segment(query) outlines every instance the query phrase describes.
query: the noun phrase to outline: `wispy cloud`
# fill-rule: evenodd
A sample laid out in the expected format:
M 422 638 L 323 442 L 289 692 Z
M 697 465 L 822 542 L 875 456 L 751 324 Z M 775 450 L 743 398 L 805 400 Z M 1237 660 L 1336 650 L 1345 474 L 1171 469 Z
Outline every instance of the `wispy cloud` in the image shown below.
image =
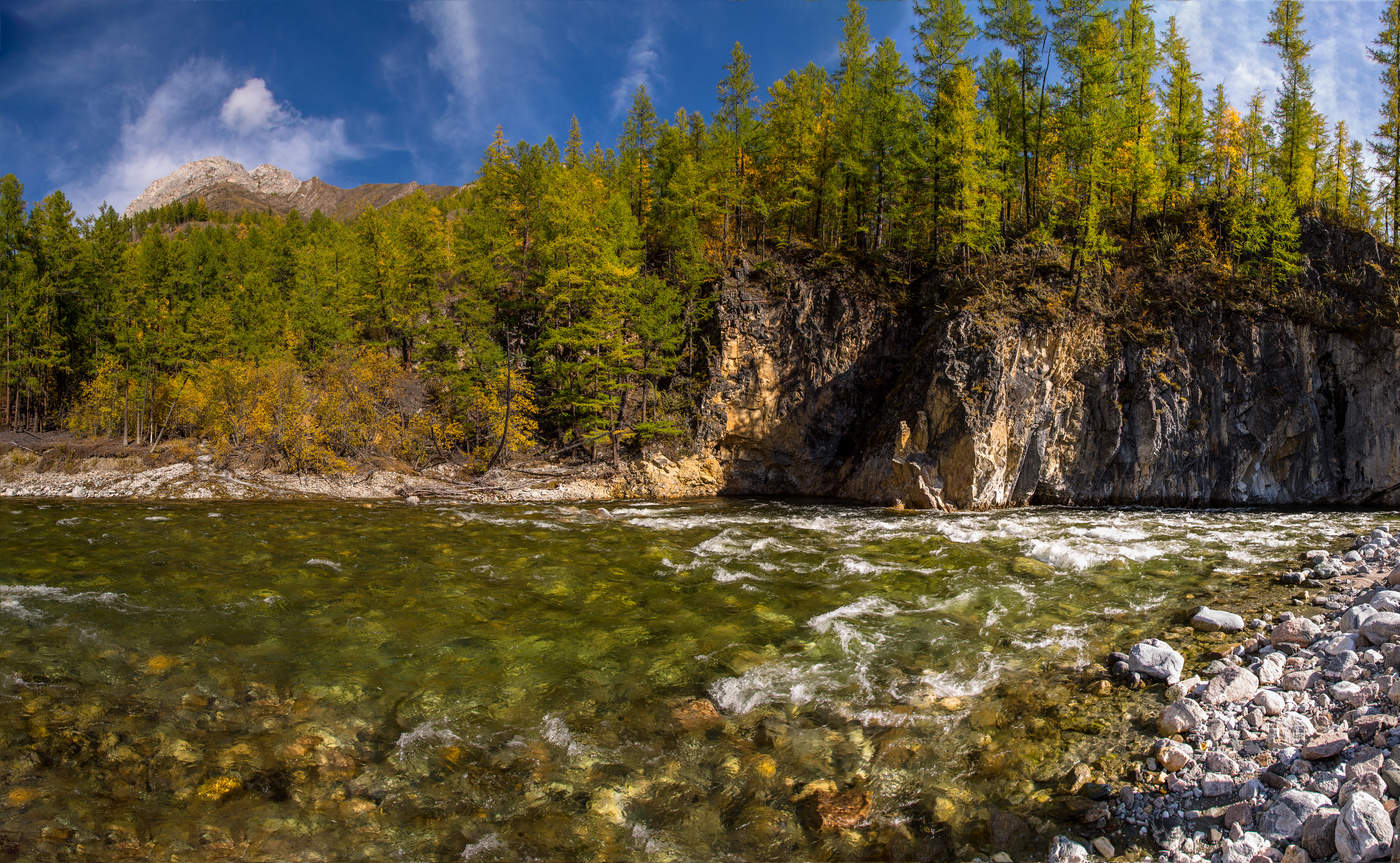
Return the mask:
M 628 109 L 633 94 L 639 86 L 646 86 L 649 92 L 655 93 L 662 63 L 660 34 L 654 23 L 647 21 L 642 32 L 629 48 L 625 70 L 614 86 L 611 96 L 611 118 L 615 120 Z
M 1268 16 L 1272 4 L 1255 0 L 1188 0 L 1160 3 L 1155 10 L 1160 35 L 1165 33 L 1166 19 L 1175 15 L 1180 33 L 1188 40 L 1193 64 L 1207 93 L 1222 82 L 1230 102 L 1243 110 L 1256 89 L 1263 91 L 1267 103 L 1272 105 L 1280 79 L 1281 63 L 1276 49 L 1262 43 L 1270 28 Z M 1338 119 L 1346 122 L 1349 136 L 1365 139 L 1376 127 L 1379 98 L 1378 69 L 1364 52 L 1378 31 L 1382 0 L 1320 0 L 1307 4 L 1305 26 L 1314 47 L 1309 60 L 1312 71 L 1315 107 L 1329 119 L 1329 131 Z
M 478 23 L 472 3 L 467 0 L 433 0 L 413 4 L 410 8 L 410 17 L 428 29 L 435 42 L 428 56 L 430 64 L 444 74 L 458 97 L 473 108 L 479 107 L 481 99 L 481 51 L 478 39 Z
M 104 200 L 120 209 L 151 182 L 189 160 L 222 155 L 251 167 L 266 161 L 304 178 L 326 171 L 335 162 L 359 155 L 356 148 L 347 141 L 343 119 L 304 117 L 290 104 L 278 101 L 261 77 L 242 80 L 220 62 L 199 58 L 176 68 L 152 93 L 137 117 L 122 125 L 118 143 L 111 158 L 85 182 L 79 182 L 72 197 L 79 212 L 91 212 Z

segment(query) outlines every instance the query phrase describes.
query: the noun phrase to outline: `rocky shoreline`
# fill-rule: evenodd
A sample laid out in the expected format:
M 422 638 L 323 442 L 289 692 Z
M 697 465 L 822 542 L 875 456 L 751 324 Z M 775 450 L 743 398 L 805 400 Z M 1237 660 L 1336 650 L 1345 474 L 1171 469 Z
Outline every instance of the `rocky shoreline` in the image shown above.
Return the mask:
M 1294 599 L 1300 610 L 1245 622 L 1240 616 L 1201 607 L 1190 620 L 1196 630 L 1237 632 L 1239 641 L 1221 651 L 1197 674 L 1182 680 L 1183 656 L 1163 641 L 1151 638 L 1109 658 L 1111 670 L 1126 685 L 1165 684 L 1168 703 L 1156 719 L 1157 740 L 1135 770 L 1136 782 L 1116 788 L 1105 784 L 1088 789 L 1101 823 L 1116 824 L 1119 840 L 1138 847 L 1157 845 L 1163 863 L 1306 863 L 1331 859 L 1351 863 L 1400 859 L 1400 670 L 1400 589 L 1400 539 L 1378 527 L 1343 554 L 1308 551 L 1305 568 L 1280 575 L 1280 584 L 1300 585 L 1310 591 Z M 1097 834 L 1090 840 L 1057 836 L 1047 855 L 1052 863 L 1088 860 L 1091 854 L 1114 858 L 1111 839 Z
M 715 460 L 692 456 L 674 460 L 658 455 L 626 462 L 619 469 L 603 463 L 568 464 L 535 462 L 499 468 L 478 476 L 447 463 L 416 471 L 404 465 L 385 467 L 365 465 L 346 473 L 288 473 L 252 467 L 232 459 L 218 459 L 189 442 L 176 441 L 157 450 L 106 444 L 112 455 L 74 455 L 67 444 L 34 449 L 18 446 L 0 452 L 0 497 L 86 499 L 221 500 L 329 499 L 350 500 L 399 500 L 415 503 L 426 498 L 451 499 L 474 503 L 597 502 L 627 499 L 664 499 L 713 496 L 721 489 L 720 468 Z

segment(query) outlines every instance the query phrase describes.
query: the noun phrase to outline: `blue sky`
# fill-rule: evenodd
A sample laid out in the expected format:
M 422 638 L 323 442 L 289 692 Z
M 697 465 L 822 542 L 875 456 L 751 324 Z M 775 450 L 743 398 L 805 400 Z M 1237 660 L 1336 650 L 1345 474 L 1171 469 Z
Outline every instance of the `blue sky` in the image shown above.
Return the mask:
M 222 154 L 252 167 L 264 161 L 339 185 L 402 180 L 455 184 L 471 180 L 497 123 L 514 139 L 564 138 L 571 114 L 578 114 L 586 140 L 614 143 L 634 85 L 645 82 L 663 118 L 682 106 L 711 113 L 717 81 L 735 39 L 745 44 L 760 88 L 810 60 L 834 67 L 844 0 L 670 0 L 666 2 L 583 0 L 444 0 L 440 2 L 163 2 L 132 4 L 80 0 L 0 0 L 0 172 L 19 175 L 31 201 L 61 187 L 84 214 L 106 199 L 119 210 L 151 181 L 190 159 Z M 1374 126 L 1380 85 L 1363 49 L 1377 31 L 1382 0 L 1309 0 L 1306 7 L 1319 109 L 1363 138 Z M 1207 89 L 1223 80 L 1234 103 L 1242 105 L 1256 86 L 1271 96 L 1278 77 L 1273 50 L 1259 43 L 1267 29 L 1268 0 L 1167 0 L 1158 4 L 1157 19 L 1176 14 Z M 867 3 L 874 38 L 893 36 L 909 60 L 910 0 Z

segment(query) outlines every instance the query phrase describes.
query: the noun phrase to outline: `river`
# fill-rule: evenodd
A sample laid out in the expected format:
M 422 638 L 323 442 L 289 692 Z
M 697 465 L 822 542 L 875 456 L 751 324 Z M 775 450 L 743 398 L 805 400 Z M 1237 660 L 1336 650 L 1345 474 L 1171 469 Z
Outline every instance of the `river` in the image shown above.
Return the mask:
M 734 500 L 581 507 L 291 503 L 3 502 L 0 523 L 0 859 L 361 860 L 767 860 L 959 857 L 984 847 L 988 812 L 1003 808 L 1027 818 L 1033 834 L 1063 797 L 1062 774 L 1079 761 L 1106 775 L 1133 744 L 1132 718 L 1155 704 L 1153 692 L 1089 694 L 1102 655 L 1150 634 L 1189 640 L 1181 621 L 1199 603 L 1243 610 L 1287 596 L 1270 578 L 1301 552 L 1386 521 L 1380 513 L 1031 509 L 984 514 L 905 513 L 818 503 Z

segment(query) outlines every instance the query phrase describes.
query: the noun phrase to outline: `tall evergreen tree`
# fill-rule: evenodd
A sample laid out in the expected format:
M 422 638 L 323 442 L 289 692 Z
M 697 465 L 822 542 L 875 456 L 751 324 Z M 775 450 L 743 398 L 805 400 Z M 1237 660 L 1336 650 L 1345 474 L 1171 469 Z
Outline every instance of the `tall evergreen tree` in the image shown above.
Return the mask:
M 1400 0 L 1388 0 L 1381 17 L 1382 29 L 1369 49 L 1370 57 L 1381 65 L 1382 101 L 1380 105 L 1380 125 L 1371 138 L 1370 145 L 1378 161 L 1377 167 L 1382 179 L 1383 209 L 1392 245 L 1400 245 Z
M 1318 121 L 1312 104 L 1313 90 L 1307 59 L 1313 46 L 1306 38 L 1302 0 L 1277 0 L 1268 17 L 1273 26 L 1263 43 L 1278 48 L 1283 66 L 1274 116 L 1278 139 L 1274 170 L 1295 203 L 1310 203 L 1315 176 L 1312 167 L 1316 144 Z
M 1205 126 L 1199 77 L 1192 69 L 1186 41 L 1177 31 L 1176 18 L 1168 18 L 1168 32 L 1161 49 L 1167 58 L 1166 81 L 1160 96 L 1164 112 L 1161 130 L 1161 152 L 1164 180 L 1164 206 L 1180 201 L 1200 162 Z M 1218 122 L 1225 106 L 1223 88 L 1217 94 L 1217 100 L 1212 107 L 1212 118 Z
M 1026 221 L 1033 222 L 1037 219 L 1036 190 L 1039 174 L 1044 111 L 1046 70 L 1043 60 L 1047 31 L 1029 0 L 979 0 L 979 8 L 984 19 L 983 31 L 988 38 L 1005 44 L 1012 53 L 1017 87 L 1018 106 L 1016 111 L 1015 160 L 1020 164 L 1021 188 Z

